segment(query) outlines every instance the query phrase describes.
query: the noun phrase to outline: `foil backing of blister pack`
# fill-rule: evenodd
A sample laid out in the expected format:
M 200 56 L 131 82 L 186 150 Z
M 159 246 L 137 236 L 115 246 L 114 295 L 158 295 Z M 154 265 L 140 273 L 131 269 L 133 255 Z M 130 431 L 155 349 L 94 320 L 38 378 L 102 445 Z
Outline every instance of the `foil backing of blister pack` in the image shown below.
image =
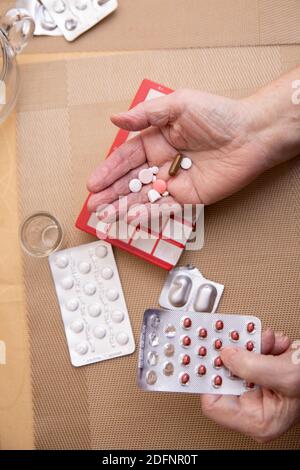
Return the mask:
M 58 26 L 60 30 L 63 34 L 66 40 L 71 41 L 75 40 L 79 36 L 94 26 L 118 8 L 118 0 L 41 0 L 53 20 Z
M 208 312 L 213 313 L 217 310 L 224 288 L 224 286 L 213 281 L 207 280 L 196 267 L 189 265 L 187 266 L 179 267 L 172 269 L 168 275 L 160 295 L 159 302 L 160 306 L 167 309 L 193 310 L 197 312 Z
M 229 370 L 225 368 L 220 357 L 220 350 L 226 346 L 233 346 L 247 349 L 253 353 L 261 353 L 261 322 L 257 317 L 228 314 L 215 314 L 182 311 L 151 309 L 145 311 L 141 331 L 138 371 L 138 383 L 140 388 L 150 391 L 163 391 L 168 392 L 226 394 L 240 395 L 247 391 L 255 388 L 255 384 L 245 383 L 245 381 L 232 375 Z
M 74 366 L 80 366 L 130 354 L 135 351 L 135 344 L 127 309 L 118 272 L 111 245 L 102 241 L 92 243 L 56 252 L 49 257 L 49 263 L 52 272 L 70 354 L 71 362 Z

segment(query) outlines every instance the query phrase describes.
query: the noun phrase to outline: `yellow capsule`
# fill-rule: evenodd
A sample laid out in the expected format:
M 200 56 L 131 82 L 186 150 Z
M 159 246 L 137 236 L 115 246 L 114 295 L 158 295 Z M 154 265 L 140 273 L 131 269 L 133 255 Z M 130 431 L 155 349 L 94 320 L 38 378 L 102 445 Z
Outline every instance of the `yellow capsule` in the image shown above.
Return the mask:
M 174 159 L 169 169 L 169 175 L 173 177 L 174 176 L 175 176 L 180 167 L 180 164 L 183 158 L 182 155 L 178 154 Z

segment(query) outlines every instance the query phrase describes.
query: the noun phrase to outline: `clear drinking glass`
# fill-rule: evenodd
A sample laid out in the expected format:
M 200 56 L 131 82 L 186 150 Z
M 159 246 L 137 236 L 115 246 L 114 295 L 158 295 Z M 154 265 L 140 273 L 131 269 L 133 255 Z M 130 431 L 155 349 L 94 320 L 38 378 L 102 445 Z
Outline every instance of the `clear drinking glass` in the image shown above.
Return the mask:
M 61 225 L 57 219 L 48 212 L 36 212 L 25 219 L 21 225 L 20 230 L 20 239 L 23 250 L 28 254 L 35 257 L 46 257 L 58 249 L 61 245 L 63 237 L 63 233 Z
M 9 10 L 3 17 L 0 17 L 0 123 L 7 117 L 14 107 L 18 95 L 19 87 L 19 77 L 16 57 L 23 49 L 27 45 L 28 41 L 32 36 L 35 28 L 35 24 L 33 19 L 25 9 L 18 8 Z

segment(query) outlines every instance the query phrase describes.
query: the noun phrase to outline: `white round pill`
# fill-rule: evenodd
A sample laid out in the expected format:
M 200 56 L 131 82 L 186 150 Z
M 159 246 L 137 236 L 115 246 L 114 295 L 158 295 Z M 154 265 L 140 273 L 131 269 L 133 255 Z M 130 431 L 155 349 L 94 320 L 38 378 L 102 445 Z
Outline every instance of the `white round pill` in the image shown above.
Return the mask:
M 106 280 L 108 280 L 112 278 L 113 276 L 113 269 L 111 267 L 107 266 L 108 267 L 104 267 L 101 272 L 101 276 Z
M 81 342 L 76 345 L 75 350 L 78 354 L 83 355 L 85 355 L 88 351 L 88 343 L 86 342 Z
M 96 291 L 96 285 L 94 283 L 90 282 L 85 284 L 83 289 L 84 289 L 85 294 L 91 296 L 89 295 L 94 295 Z
M 159 168 L 157 166 L 153 166 L 152 168 L 151 166 L 151 170 L 154 175 L 157 175 L 159 171 Z
M 62 287 L 66 290 L 68 290 L 72 288 L 74 284 L 74 281 L 72 277 L 66 277 L 62 279 L 61 283 Z
M 138 177 L 141 183 L 142 182 L 144 184 L 148 184 L 152 182 L 153 178 L 153 174 L 151 169 L 149 168 L 147 169 L 143 169 L 139 172 Z
M 55 12 L 59 14 L 64 12 L 66 7 L 65 2 L 61 0 L 57 0 L 54 4 L 53 8 Z
M 101 307 L 100 305 L 95 303 L 96 304 L 93 304 L 89 305 L 88 310 L 89 315 L 92 317 L 98 317 L 101 313 Z
M 81 262 L 78 267 L 80 272 L 80 273 L 85 274 L 89 273 L 91 269 L 91 267 L 90 263 L 86 262 Z
M 107 247 L 103 245 L 99 245 L 96 249 L 96 254 L 99 258 L 103 258 L 106 257 L 106 256 L 108 252 Z
M 108 300 L 113 301 L 117 300 L 119 296 L 119 294 L 117 290 L 113 288 L 107 290 L 106 295 Z
M 130 180 L 129 184 L 129 188 L 131 192 L 135 193 L 139 192 L 142 188 L 142 184 L 140 180 L 135 178 L 135 179 Z
M 58 256 L 55 261 L 57 267 L 61 268 L 62 269 L 67 267 L 69 263 L 67 256 L 63 255 L 59 256 Z
M 116 338 L 117 342 L 121 345 L 126 345 L 128 343 L 129 339 L 128 335 L 124 332 L 121 332 L 117 334 Z
M 115 311 L 111 313 L 111 318 L 113 322 L 117 323 L 121 323 L 124 319 L 124 313 L 121 311 L 115 310 L 117 311 Z
M 181 161 L 180 165 L 182 169 L 187 170 L 191 168 L 192 164 L 192 160 L 190 158 L 186 157 L 184 157 Z
M 98 327 L 95 327 L 93 332 L 95 337 L 99 339 L 101 339 L 105 337 L 106 335 L 106 329 L 100 326 L 96 326 Z
M 75 320 L 70 324 L 70 328 L 73 332 L 78 333 L 82 332 L 84 328 L 84 324 L 83 321 L 79 320 Z
M 79 305 L 79 301 L 75 298 L 68 300 L 66 307 L 67 306 L 68 311 L 74 311 L 78 309 Z

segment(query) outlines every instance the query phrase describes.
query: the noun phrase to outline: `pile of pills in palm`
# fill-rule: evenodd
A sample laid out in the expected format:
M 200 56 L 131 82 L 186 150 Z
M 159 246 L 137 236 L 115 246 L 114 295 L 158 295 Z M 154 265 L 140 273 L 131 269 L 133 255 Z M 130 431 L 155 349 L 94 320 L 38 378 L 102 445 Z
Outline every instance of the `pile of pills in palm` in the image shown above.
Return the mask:
M 144 184 L 145 185 L 152 184 L 152 188 L 147 193 L 149 201 L 153 203 L 157 201 L 162 197 L 166 197 L 170 194 L 167 190 L 167 183 L 162 179 L 158 179 L 156 175 L 157 175 L 160 169 L 156 166 L 152 166 L 154 167 L 144 168 L 138 173 L 138 177 L 130 180 L 129 183 L 129 190 L 133 193 L 137 193 L 141 191 Z M 192 165 L 192 161 L 190 158 L 177 155 L 174 159 L 170 167 L 169 172 L 169 176 L 175 176 L 180 167 L 185 170 L 190 169 Z
M 255 384 L 247 382 L 233 375 L 224 365 L 220 353 L 223 347 L 232 346 L 259 353 L 261 346 L 261 323 L 258 317 L 227 314 L 216 314 L 188 311 L 151 309 L 145 312 L 142 326 L 138 372 L 138 383 L 143 390 L 158 391 L 241 395 L 245 392 L 255 388 Z

